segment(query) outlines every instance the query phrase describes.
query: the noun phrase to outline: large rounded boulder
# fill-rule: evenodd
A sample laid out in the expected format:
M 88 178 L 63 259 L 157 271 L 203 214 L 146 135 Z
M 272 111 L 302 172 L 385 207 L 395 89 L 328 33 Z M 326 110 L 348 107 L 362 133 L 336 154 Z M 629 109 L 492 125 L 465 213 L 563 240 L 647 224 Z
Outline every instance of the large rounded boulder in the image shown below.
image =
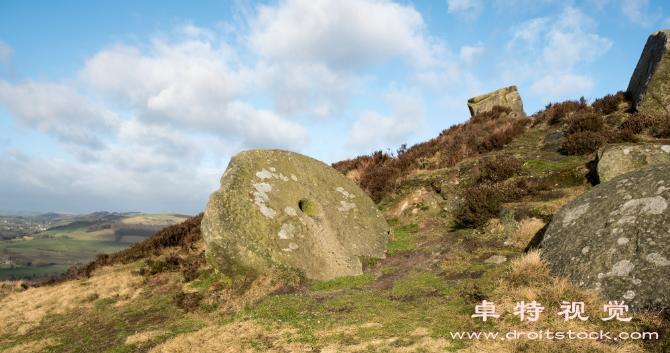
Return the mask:
M 328 165 L 304 155 L 282 150 L 247 150 L 233 156 L 221 179 L 221 187 L 210 196 L 201 226 L 203 237 L 207 246 L 206 257 L 215 268 L 220 278 L 237 288 L 246 287 L 262 272 L 272 268 L 299 270 L 309 279 L 328 280 L 341 276 L 362 274 L 361 256 L 384 257 L 388 240 L 389 227 L 373 201 L 356 184 Z
M 667 294 L 670 290 L 670 210 L 667 205 L 670 198 L 670 164 L 658 164 L 649 166 L 615 177 L 608 182 L 596 186 L 569 202 L 555 215 L 546 232 L 541 244 L 544 258 L 548 261 L 551 271 L 556 275 L 569 278 L 580 287 L 598 292 L 603 300 L 623 301 L 633 310 L 661 309 L 668 306 Z

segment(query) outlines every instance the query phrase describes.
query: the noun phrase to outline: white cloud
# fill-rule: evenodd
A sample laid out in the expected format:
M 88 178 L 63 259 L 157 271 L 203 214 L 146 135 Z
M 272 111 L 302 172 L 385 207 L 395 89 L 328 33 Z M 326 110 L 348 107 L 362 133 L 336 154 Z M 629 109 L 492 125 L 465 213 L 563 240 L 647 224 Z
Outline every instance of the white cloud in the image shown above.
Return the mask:
M 349 94 L 362 84 L 360 78 L 351 73 L 343 72 L 334 72 L 322 64 L 304 64 L 280 63 L 268 64 L 261 61 L 255 69 L 257 82 L 259 86 L 273 92 L 275 96 L 275 111 L 279 114 L 286 116 L 300 115 L 320 119 L 333 116 L 342 112 L 346 107 Z
M 580 73 L 584 64 L 593 62 L 604 55 L 612 47 L 611 39 L 601 37 L 596 33 L 597 23 L 594 19 L 586 15 L 581 10 L 567 6 L 559 15 L 538 18 L 527 21 L 513 27 L 513 37 L 507 47 L 507 58 L 501 62 L 500 66 L 504 69 L 503 78 L 510 83 L 520 85 L 523 81 L 532 80 L 531 93 L 539 95 L 545 99 L 556 100 L 584 94 L 593 87 L 593 80 L 586 73 Z
M 40 83 L 28 80 L 17 85 L 13 85 L 5 81 L 0 81 L 0 100 L 14 116 L 20 126 L 25 126 L 33 128 L 43 133 L 57 137 L 61 142 L 79 145 L 98 150 L 103 149 L 105 144 L 95 133 L 112 134 L 117 130 L 119 122 L 115 114 L 98 106 L 80 95 L 75 88 L 64 85 L 49 83 Z
M 251 90 L 258 74 L 240 65 L 235 71 L 229 66 L 230 62 L 235 60 L 235 55 L 227 45 L 214 50 L 209 40 L 212 35 L 209 31 L 201 30 L 191 26 L 186 26 L 181 29 L 191 36 L 199 36 L 206 39 L 190 39 L 171 45 L 162 41 L 154 40 L 151 54 L 142 54 L 137 48 L 119 45 L 113 46 L 98 53 L 86 62 L 86 66 L 80 72 L 78 77 L 94 90 L 118 106 L 137 110 L 137 120 L 153 127 L 167 126 L 171 129 L 182 129 L 212 134 L 248 147 L 300 148 L 306 146 L 309 140 L 307 129 L 297 123 L 287 121 L 275 112 L 255 109 L 252 105 L 242 102 L 242 96 Z
M 460 51 L 459 60 L 460 64 L 465 67 L 470 67 L 476 65 L 479 58 L 486 50 L 481 46 L 477 47 L 463 46 Z
M 466 19 L 472 19 L 477 18 L 484 8 L 484 3 L 480 0 L 447 0 L 448 8 L 448 14 L 457 13 L 462 16 L 465 16 Z
M 370 65 L 381 64 L 398 55 L 409 55 L 414 65 L 430 65 L 433 60 L 430 45 L 422 34 L 425 26 L 422 17 L 413 7 L 400 5 L 387 0 L 326 0 L 320 1 L 286 0 L 275 7 L 262 5 L 258 9 L 258 16 L 251 20 L 251 33 L 249 39 L 251 46 L 264 58 L 278 62 L 305 63 L 323 63 L 333 70 L 354 70 Z
M 649 5 L 649 0 L 621 0 L 621 10 L 624 15 L 632 22 L 637 23 L 641 25 L 646 27 L 650 25 L 650 18 L 651 16 L 647 13 Z
M 533 83 L 530 88 L 531 93 L 541 96 L 545 100 L 549 100 L 558 101 L 571 98 L 574 99 L 572 95 L 576 92 L 587 92 L 593 87 L 594 83 L 590 77 L 571 74 L 564 74 L 562 75 L 549 75 L 542 78 Z
M 543 50 L 545 62 L 549 65 L 550 69 L 557 70 L 570 70 L 577 62 L 584 61 L 593 61 L 609 50 L 612 45 L 612 41 L 606 38 L 602 38 L 596 34 L 588 32 L 595 30 L 596 24 L 593 19 L 585 15 L 577 9 L 567 7 L 546 35 L 547 44 Z
M 350 131 L 350 136 L 348 144 L 351 148 L 358 149 L 362 149 L 367 147 L 380 148 L 397 145 L 406 141 L 407 137 L 415 132 L 423 126 L 425 115 L 422 99 L 415 95 L 410 93 L 397 91 L 393 91 L 385 95 L 385 97 L 391 107 L 391 114 L 387 117 L 380 114 L 374 111 L 367 110 L 362 113 L 360 118 L 353 126 Z
M 9 209 L 43 211 L 77 212 L 84 213 L 103 210 L 156 212 L 180 210 L 194 214 L 204 210 L 209 193 L 215 191 L 222 171 L 195 167 L 189 165 L 170 170 L 160 169 L 146 169 L 141 173 L 131 168 L 121 169 L 110 163 L 91 164 L 85 165 L 52 159 L 30 158 L 16 149 L 0 154 L 0 162 L 3 166 L 3 171 L 0 175 L 0 209 Z M 152 159 L 153 155 L 144 156 L 140 154 L 136 157 Z M 128 158 L 128 163 L 132 163 L 132 159 Z M 123 153 L 127 157 L 133 156 Z

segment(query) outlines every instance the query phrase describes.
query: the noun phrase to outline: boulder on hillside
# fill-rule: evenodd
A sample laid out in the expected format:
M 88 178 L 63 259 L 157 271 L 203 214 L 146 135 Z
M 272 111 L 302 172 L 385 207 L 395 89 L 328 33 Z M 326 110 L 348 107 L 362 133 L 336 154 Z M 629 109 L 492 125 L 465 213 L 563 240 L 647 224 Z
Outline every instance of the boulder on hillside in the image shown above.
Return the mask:
M 670 30 L 663 30 L 655 32 L 650 35 L 628 85 L 627 92 L 633 97 L 633 109 L 641 112 L 670 114 Z
M 612 146 L 605 150 L 597 165 L 597 170 L 598 176 L 600 183 L 605 182 L 619 175 L 650 165 L 665 163 L 670 163 L 670 145 L 620 145 L 618 146 Z
M 515 115 L 517 117 L 527 117 L 523 109 L 523 104 L 516 86 L 510 86 L 508 87 L 502 88 L 492 92 L 477 96 L 468 100 L 468 107 L 472 116 L 488 111 L 492 110 L 493 107 L 497 105 L 509 107 L 512 109 L 511 115 Z
M 659 164 L 642 168 L 616 177 L 607 182 L 596 186 L 572 200 L 557 213 L 549 225 L 542 242 L 543 254 L 553 274 L 570 279 L 581 288 L 597 292 L 603 300 L 624 301 L 632 310 L 661 309 L 669 306 L 667 295 L 670 290 L 670 211 L 667 204 L 670 199 L 670 164 Z
M 245 288 L 264 270 L 272 268 L 300 270 L 308 279 L 329 280 L 342 276 L 362 274 L 361 256 L 384 257 L 388 240 L 389 227 L 375 204 L 356 184 L 328 165 L 303 155 L 281 150 L 247 150 L 233 156 L 221 179 L 221 187 L 210 196 L 201 226 L 203 237 L 207 246 L 206 256 L 224 282 L 229 282 L 235 288 Z

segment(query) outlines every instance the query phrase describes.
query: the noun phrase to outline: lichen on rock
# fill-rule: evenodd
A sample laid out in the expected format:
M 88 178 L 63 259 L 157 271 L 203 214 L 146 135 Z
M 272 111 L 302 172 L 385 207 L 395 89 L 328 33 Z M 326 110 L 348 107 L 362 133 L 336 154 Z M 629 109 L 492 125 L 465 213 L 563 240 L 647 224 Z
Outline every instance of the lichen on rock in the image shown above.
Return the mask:
M 597 185 L 568 203 L 555 215 L 546 232 L 541 245 L 544 257 L 555 275 L 568 278 L 583 288 L 594 290 L 605 300 L 625 300 L 632 310 L 662 309 L 668 306 L 666 295 L 670 290 L 670 276 L 668 272 L 670 253 L 670 210 L 667 205 L 670 198 L 670 163 L 647 166 L 615 177 L 608 182 Z
M 610 146 L 605 149 L 597 164 L 597 169 L 598 177 L 600 182 L 605 182 L 619 175 L 650 165 L 664 163 L 670 163 L 670 145 L 618 145 L 616 146 Z
M 474 97 L 468 100 L 467 104 L 472 116 L 488 111 L 492 110 L 493 107 L 497 105 L 512 108 L 512 114 L 518 117 L 527 117 L 523 109 L 523 104 L 516 86 L 509 86 L 498 90 Z

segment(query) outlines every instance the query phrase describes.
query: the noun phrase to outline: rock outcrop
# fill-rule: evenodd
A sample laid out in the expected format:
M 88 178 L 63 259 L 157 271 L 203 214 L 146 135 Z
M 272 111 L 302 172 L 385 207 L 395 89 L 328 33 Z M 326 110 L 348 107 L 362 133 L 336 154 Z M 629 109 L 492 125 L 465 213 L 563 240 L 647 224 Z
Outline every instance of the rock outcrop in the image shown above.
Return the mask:
M 627 91 L 633 97 L 633 109 L 642 112 L 653 113 L 670 114 L 670 30 L 656 31 L 650 35 L 635 69 L 628 86 Z
M 650 165 L 665 163 L 670 163 L 670 145 L 620 145 L 607 148 L 598 162 L 597 169 L 598 176 L 600 183 L 605 182 L 619 175 Z
M 207 246 L 206 257 L 216 270 L 221 280 L 230 283 L 235 288 L 245 288 L 263 271 L 272 268 L 300 270 L 308 279 L 329 280 L 342 276 L 362 274 L 361 256 L 384 257 L 388 240 L 389 227 L 373 201 L 354 183 L 336 170 L 321 162 L 300 154 L 279 150 L 248 150 L 234 155 L 221 179 L 221 187 L 210 196 L 201 226 L 203 237 Z
M 491 110 L 496 105 L 509 107 L 513 110 L 510 114 L 519 117 L 527 117 L 523 109 L 523 104 L 516 86 L 509 86 L 489 93 L 477 96 L 468 100 L 468 107 L 472 116 Z
M 596 291 L 604 300 L 623 301 L 633 310 L 658 309 L 668 306 L 667 294 L 670 290 L 670 210 L 667 205 L 670 198 L 670 164 L 658 164 L 639 169 L 616 177 L 607 182 L 596 186 L 566 204 L 553 218 L 542 241 L 543 255 L 554 275 L 567 277 L 581 288 Z

